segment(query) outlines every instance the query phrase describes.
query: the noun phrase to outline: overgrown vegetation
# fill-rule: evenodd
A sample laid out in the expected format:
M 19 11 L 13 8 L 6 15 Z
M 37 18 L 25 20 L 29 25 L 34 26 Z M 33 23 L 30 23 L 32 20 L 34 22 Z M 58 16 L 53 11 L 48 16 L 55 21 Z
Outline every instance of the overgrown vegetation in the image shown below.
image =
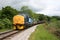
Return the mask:
M 52 34 L 46 29 L 45 30 L 45 26 L 46 25 L 42 24 L 38 26 L 37 27 L 35 31 L 35 32 L 32 33 L 29 39 L 30 40 L 59 40 L 56 36 Z
M 18 11 L 17 10 L 12 8 L 13 7 L 7 6 L 1 9 L 3 10 L 0 10 L 0 30 L 11 29 L 12 27 L 12 19 L 14 15 L 18 14 Z

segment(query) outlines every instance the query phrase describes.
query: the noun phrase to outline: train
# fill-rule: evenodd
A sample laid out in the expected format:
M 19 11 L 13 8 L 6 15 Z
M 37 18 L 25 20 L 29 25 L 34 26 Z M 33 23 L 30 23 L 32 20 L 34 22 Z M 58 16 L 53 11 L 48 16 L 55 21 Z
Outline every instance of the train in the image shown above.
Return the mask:
M 16 30 L 20 30 L 30 27 L 33 23 L 33 19 L 27 15 L 23 14 L 18 14 L 20 15 L 15 15 L 13 18 L 13 29 Z

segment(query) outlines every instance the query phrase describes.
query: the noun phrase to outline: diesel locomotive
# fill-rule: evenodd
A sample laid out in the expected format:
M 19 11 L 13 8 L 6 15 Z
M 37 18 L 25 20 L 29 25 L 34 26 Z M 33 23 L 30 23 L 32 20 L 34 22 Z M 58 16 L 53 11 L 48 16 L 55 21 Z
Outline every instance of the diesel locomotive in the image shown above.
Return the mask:
M 31 26 L 33 22 L 32 18 L 31 18 L 28 16 L 24 14 L 19 14 L 21 15 L 15 15 L 13 18 L 13 28 L 16 30 L 20 30 Z

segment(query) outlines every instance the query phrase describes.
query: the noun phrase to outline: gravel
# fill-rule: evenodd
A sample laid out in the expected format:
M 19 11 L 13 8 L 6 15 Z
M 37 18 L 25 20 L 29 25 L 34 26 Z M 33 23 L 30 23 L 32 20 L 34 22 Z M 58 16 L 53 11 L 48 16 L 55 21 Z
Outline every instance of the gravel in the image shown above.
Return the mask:
M 28 39 L 32 32 L 34 32 L 37 26 L 38 25 L 34 26 L 20 33 L 16 35 L 12 38 L 10 39 L 13 40 L 28 40 Z

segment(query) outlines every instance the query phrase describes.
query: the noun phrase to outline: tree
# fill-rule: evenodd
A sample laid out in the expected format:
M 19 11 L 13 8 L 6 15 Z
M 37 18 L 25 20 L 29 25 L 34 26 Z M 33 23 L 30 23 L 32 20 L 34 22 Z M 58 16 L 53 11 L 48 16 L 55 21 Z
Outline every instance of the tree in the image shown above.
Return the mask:
M 45 16 L 43 14 L 39 14 L 39 18 L 38 18 L 40 21 L 45 20 Z
M 10 7 L 11 6 L 7 6 L 4 8 L 2 8 L 2 12 L 1 16 L 2 14 L 1 18 L 7 18 L 11 20 L 13 16 L 17 14 L 19 12 L 17 10 Z
M 14 15 L 18 14 L 18 11 L 15 9 L 9 6 L 5 6 L 7 7 L 2 8 L 2 10 L 0 10 L 0 29 L 4 28 L 2 29 L 10 28 L 8 29 L 12 28 L 12 20 Z
M 8 29 L 12 28 L 12 24 L 10 20 L 6 18 L 5 17 L 2 21 L 4 24 L 4 28 L 10 28 Z
M 5 29 L 10 28 L 8 29 L 12 28 L 12 24 L 10 20 L 6 18 L 2 19 L 0 19 L 0 29 Z
M 52 18 L 57 18 L 55 19 L 60 20 L 60 16 L 52 16 Z
M 33 13 L 34 13 L 30 8 L 29 10 L 28 6 L 23 6 L 21 9 L 20 13 L 23 13 L 29 15 L 31 17 L 33 17 Z
M 0 10 L 0 18 L 0 20 L 2 15 L 1 14 L 2 14 L 2 10 Z

